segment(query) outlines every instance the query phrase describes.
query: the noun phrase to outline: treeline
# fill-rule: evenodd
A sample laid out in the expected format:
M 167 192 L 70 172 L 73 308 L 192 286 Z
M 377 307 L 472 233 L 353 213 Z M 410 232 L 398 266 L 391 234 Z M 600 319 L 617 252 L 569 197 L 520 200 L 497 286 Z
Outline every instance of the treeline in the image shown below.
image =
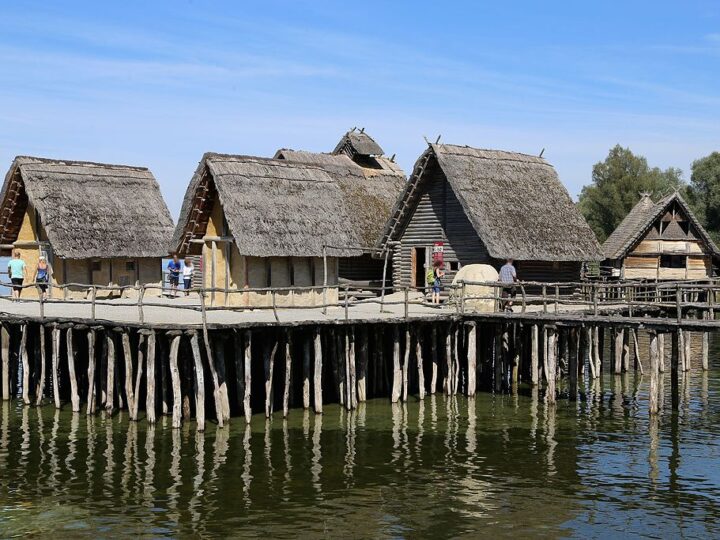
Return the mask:
M 693 162 L 689 182 L 684 181 L 681 169 L 672 167 L 664 170 L 649 166 L 645 157 L 634 154 L 630 149 L 617 145 L 609 151 L 605 160 L 594 165 L 591 184 L 583 187 L 579 199 L 578 206 L 601 243 L 605 240 L 640 199 L 640 193 L 649 192 L 654 201 L 676 189 L 680 190 L 681 194 L 689 204 L 700 221 L 716 242 L 720 239 L 720 152 L 714 152 Z

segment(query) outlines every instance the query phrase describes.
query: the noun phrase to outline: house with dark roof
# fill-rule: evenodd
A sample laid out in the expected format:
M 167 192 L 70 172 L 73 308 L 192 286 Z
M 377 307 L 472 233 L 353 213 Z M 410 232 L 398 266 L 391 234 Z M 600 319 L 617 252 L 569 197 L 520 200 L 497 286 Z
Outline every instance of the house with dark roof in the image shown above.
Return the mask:
M 393 261 L 393 281 L 396 286 L 424 287 L 426 272 L 436 257 L 442 259 L 448 283 L 462 266 L 477 263 L 491 264 L 498 269 L 508 257 L 515 260 L 519 279 L 527 281 L 570 281 L 580 279 L 582 262 L 602 260 L 602 253 L 594 234 L 575 206 L 553 167 L 541 157 L 498 150 L 485 150 L 447 144 L 431 144 L 417 161 L 410 179 L 398 199 L 379 244 L 382 249 L 391 250 Z
M 173 222 L 156 180 L 148 168 L 20 156 L 15 159 L 6 175 L 0 196 L 0 247 L 4 256 L 18 250 L 29 269 L 29 277 L 33 278 L 39 256 L 45 255 L 52 268 L 52 284 L 114 285 L 123 286 L 162 282 L 162 257 L 167 255 L 167 244 L 173 232 Z M 71 295 L 83 295 L 87 292 L 78 287 Z M 29 296 L 37 293 L 33 288 L 22 294 Z
M 336 181 L 342 193 L 351 218 L 344 226 L 352 228 L 365 252 L 357 256 L 339 258 L 339 278 L 359 285 L 368 284 L 381 284 L 383 275 L 383 261 L 372 254 L 399 194 L 406 184 L 405 174 L 395 162 L 383 155 L 383 149 L 363 130 L 352 129 L 343 136 L 332 153 L 320 153 L 282 149 L 277 151 L 274 158 L 311 165 L 323 169 Z
M 348 226 L 353 219 L 341 186 L 324 168 L 310 163 L 236 155 L 207 153 L 203 157 L 189 184 L 170 248 L 182 256 L 201 255 L 205 286 L 223 290 L 211 295 L 214 304 L 253 306 L 269 306 L 273 296 L 267 291 L 247 291 L 247 289 L 293 287 L 300 290 L 281 292 L 275 296 L 276 305 L 317 305 L 323 300 L 322 288 L 327 286 L 325 299 L 329 302 L 337 300 L 338 258 L 358 255 L 361 242 L 354 227 Z
M 654 203 L 648 193 L 641 194 L 641 199 L 606 240 L 602 247 L 605 259 L 604 266 L 610 267 L 614 276 L 623 279 L 664 280 L 706 279 L 713 276 L 713 262 L 718 260 L 720 254 L 717 247 L 677 190 Z

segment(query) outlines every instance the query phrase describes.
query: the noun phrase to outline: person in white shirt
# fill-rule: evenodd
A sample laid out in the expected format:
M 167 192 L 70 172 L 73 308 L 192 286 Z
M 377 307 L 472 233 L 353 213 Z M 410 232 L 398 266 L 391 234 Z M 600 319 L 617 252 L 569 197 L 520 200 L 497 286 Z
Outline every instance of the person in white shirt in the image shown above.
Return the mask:
M 192 280 L 194 271 L 194 267 L 192 262 L 190 259 L 186 258 L 183 265 L 183 275 L 185 295 L 189 297 L 189 291 L 192 286 Z
M 502 266 L 499 273 L 499 280 L 502 284 L 502 292 L 501 296 L 503 299 L 510 298 L 509 300 L 506 300 L 501 303 L 501 310 L 506 311 L 512 311 L 513 298 L 515 297 L 516 293 L 514 284 L 518 279 L 516 270 L 513 264 L 513 259 L 508 258 L 505 265 Z

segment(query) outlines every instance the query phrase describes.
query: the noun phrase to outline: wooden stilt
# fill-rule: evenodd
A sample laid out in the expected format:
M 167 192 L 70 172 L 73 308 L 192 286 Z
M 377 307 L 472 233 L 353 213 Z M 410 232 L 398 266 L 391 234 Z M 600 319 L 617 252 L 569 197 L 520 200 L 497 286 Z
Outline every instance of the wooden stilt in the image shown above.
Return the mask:
M 452 327 L 448 326 L 445 337 L 445 369 L 443 387 L 446 395 L 451 395 L 453 391 L 452 383 L 453 379 L 453 372 Z
M 205 431 L 205 385 L 203 368 L 199 345 L 198 333 L 194 331 L 190 335 L 190 340 L 194 363 L 195 373 L 194 383 L 195 399 L 195 408 L 197 427 L 198 431 Z
M 548 371 L 547 359 L 548 353 L 548 344 L 549 342 L 547 334 L 547 328 L 543 325 L 542 336 L 542 342 L 543 364 L 542 363 L 543 371 L 543 376 L 547 383 L 548 377 L 547 375 Z
M 501 392 L 503 383 L 503 329 L 501 324 L 497 324 L 494 337 L 494 389 L 496 393 Z M 547 369 L 545 371 L 547 374 Z
M 52 380 L 54 401 L 56 409 L 60 409 L 61 407 L 59 387 L 59 365 L 60 343 L 60 338 L 61 332 L 59 327 L 55 325 L 52 331 Z
M 238 409 L 242 411 L 245 391 L 244 380 L 244 345 L 242 335 L 237 331 L 233 334 L 234 342 L 234 359 L 235 367 L 236 389 L 236 402 Z
M 686 336 L 682 328 L 678 328 L 676 333 L 678 341 L 678 369 L 681 371 L 685 371 L 685 365 L 686 361 L 685 357 L 686 351 L 685 341 Z
M 391 403 L 396 403 L 400 399 L 402 382 L 402 373 L 400 363 L 400 352 L 399 329 L 398 325 L 394 325 L 393 330 L 393 379 L 391 399 Z
M 2 369 L 2 398 L 5 402 L 10 399 L 10 334 L 7 324 L 2 324 L 0 327 L 0 340 Z
M 147 335 L 145 359 L 146 367 L 146 416 L 148 423 L 153 424 L 156 422 L 156 382 L 155 378 L 156 370 L 156 334 L 154 330 L 150 330 Z M 164 381 L 161 381 L 161 385 L 164 385 Z
M 458 393 L 459 386 L 460 368 L 459 362 L 460 354 L 461 342 L 460 325 L 457 325 L 454 332 L 454 350 L 452 367 L 453 365 L 452 374 L 452 393 L 454 394 Z
M 252 335 L 250 331 L 245 331 L 244 348 L 244 383 L 243 387 L 244 391 L 243 406 L 246 422 L 248 424 L 250 424 L 252 415 L 251 404 L 251 347 Z
M 283 417 L 286 418 L 289 413 L 289 406 L 291 386 L 292 376 L 291 338 L 289 331 L 285 337 L 283 347 L 284 347 L 285 367 L 284 394 L 283 392 Z
M 569 345 L 568 371 L 569 389 L 569 395 L 570 401 L 577 401 L 578 385 L 578 358 L 579 354 L 578 341 L 578 330 L 575 328 L 570 328 L 568 337 Z
M 626 330 L 628 331 L 624 331 L 623 339 L 622 360 L 622 372 L 628 372 L 630 363 L 630 347 L 629 345 L 631 329 Z
M 660 374 L 665 372 L 665 333 L 659 333 L 657 337 L 658 339 L 658 367 Z
M 158 348 L 157 354 L 160 359 L 159 366 L 160 364 L 160 375 L 159 379 L 161 406 L 161 415 L 167 415 L 170 413 L 170 409 L 168 393 L 169 386 L 168 379 L 168 372 L 169 362 L 165 362 L 166 340 L 162 338 L 158 341 L 156 337 Z M 156 354 L 154 350 L 152 354 Z
M 145 362 L 145 353 L 144 348 L 146 341 L 146 337 L 144 334 L 140 334 L 139 338 L 137 354 L 137 370 L 135 376 L 135 383 L 133 391 L 133 396 L 132 407 L 129 403 L 130 418 L 133 422 L 138 420 L 139 403 L 140 399 L 140 386 L 144 368 L 143 366 Z M 126 371 L 126 377 L 129 375 Z
M 29 393 L 30 379 L 30 370 L 27 346 L 28 323 L 24 323 L 22 326 L 22 332 L 20 348 L 20 352 L 23 369 L 23 380 L 22 387 L 23 385 L 22 395 L 24 404 L 29 405 L 30 403 Z
M 349 348 L 348 367 L 348 375 L 347 379 L 348 389 L 348 400 L 350 404 L 350 409 L 356 409 L 358 404 L 357 389 L 356 357 L 356 341 L 355 330 L 354 326 L 348 329 Z
M 501 341 L 501 352 L 500 356 L 501 376 L 501 382 L 506 376 L 507 372 L 507 368 L 510 355 L 509 346 L 510 348 L 509 333 L 509 327 L 506 323 L 502 328 Z
M 86 415 L 91 415 L 95 413 L 96 405 L 96 357 L 95 353 L 96 333 L 96 329 L 89 329 L 87 338 L 88 342 L 88 375 L 87 408 Z
M 308 339 L 304 337 L 302 340 L 303 352 L 302 375 L 302 379 L 303 387 L 302 385 L 303 397 L 303 409 L 310 409 L 310 343 Z
M 230 416 L 229 401 L 226 384 L 223 373 L 222 381 L 218 371 L 207 327 L 206 312 L 203 311 L 203 322 L 202 333 L 204 346 L 213 384 L 213 395 L 216 415 L 218 423 L 218 427 L 222 428 Z M 225 301 L 228 299 L 226 293 Z
M 367 398 L 367 377 L 368 355 L 368 338 L 367 331 L 363 326 L 358 329 L 357 341 L 359 342 L 358 352 L 359 350 L 357 369 L 358 369 L 357 378 L 357 402 L 365 402 Z
M 322 385 L 323 356 L 321 335 L 318 327 L 314 327 L 314 371 L 313 369 L 314 408 L 316 414 L 322 414 L 323 410 Z
M 599 378 L 601 376 L 602 366 L 602 357 L 601 357 L 603 345 L 603 341 L 601 337 L 600 329 L 597 325 L 593 330 L 594 351 L 595 373 L 595 377 Z M 604 336 L 604 333 L 601 335 Z
M 213 357 L 218 380 L 218 393 L 219 401 L 222 411 L 223 421 L 226 423 L 230 421 L 231 415 L 229 394 L 227 380 L 227 372 L 225 354 L 226 338 L 227 334 L 221 334 L 216 337 Z M 210 340 L 208 335 L 207 340 Z
M 640 370 L 641 374 L 645 372 L 644 371 L 639 351 L 639 344 L 636 330 L 632 328 L 631 332 L 631 336 L 633 343 L 635 360 L 634 365 L 634 370 Z
M 467 396 L 474 396 L 476 392 L 477 355 L 476 332 L 476 322 L 471 322 L 468 326 L 467 361 L 468 370 L 467 381 Z
M 671 364 L 671 394 L 672 410 L 678 410 L 679 406 L 679 378 L 678 374 L 680 361 L 680 356 L 683 352 L 685 344 L 681 343 L 682 330 L 680 329 L 672 333 Z
M 133 366 L 129 332 L 123 330 L 121 337 L 125 367 L 125 375 L 124 386 L 128 409 L 130 412 L 130 418 L 133 419 L 133 412 L 135 409 L 135 401 L 133 383 L 134 383 L 133 372 Z
M 431 359 L 432 363 L 431 368 L 430 394 L 435 394 L 437 389 L 438 363 L 437 338 L 437 329 L 436 324 L 433 323 L 431 329 Z
M 692 352 L 691 344 L 691 340 L 692 334 L 688 331 L 683 333 L 684 341 L 684 350 L 683 361 L 684 359 L 683 367 L 683 371 L 690 371 L 691 367 L 691 350 Z
M 412 341 L 412 334 L 409 324 L 405 332 L 405 346 L 403 363 L 402 368 L 402 401 L 407 402 L 408 392 L 408 379 L 410 358 Z
M 533 324 L 531 328 L 530 367 L 530 379 L 531 385 L 536 386 L 539 382 L 539 328 L 537 324 Z
M 649 413 L 652 415 L 659 413 L 659 386 L 658 382 L 659 376 L 658 355 L 658 337 L 656 331 L 649 331 L 650 341 L 650 348 L 649 352 L 650 360 L 650 378 L 649 401 Z
M 556 343 L 557 337 L 555 328 L 551 327 L 547 327 L 548 348 L 547 353 L 547 367 L 548 369 L 547 380 L 546 399 L 548 404 L 554 404 L 556 400 Z
M 613 372 L 616 374 L 620 374 L 622 370 L 622 366 L 624 334 L 624 329 L 616 329 L 614 336 L 614 367 Z
M 169 359 L 170 373 L 172 385 L 173 400 L 172 417 L 172 427 L 176 429 L 180 428 L 182 421 L 182 406 L 181 385 L 180 374 L 178 366 L 178 357 L 181 339 L 181 335 L 173 335 L 169 353 Z
M 274 363 L 279 341 L 275 338 L 272 348 L 266 345 L 264 352 L 265 393 L 265 417 L 268 418 L 273 414 L 273 406 L 274 398 L 273 385 Z
M 709 332 L 702 332 L 702 347 L 701 354 L 702 370 L 706 372 L 709 368 Z
M 587 355 L 587 361 L 589 365 L 591 379 L 597 378 L 596 367 L 594 357 L 594 353 L 596 345 L 594 341 L 594 329 L 591 327 L 585 327 L 585 339 Z M 583 360 L 586 359 L 584 355 Z
M 416 332 L 416 347 L 415 352 L 417 372 L 418 382 L 418 399 L 423 400 L 426 394 L 424 374 L 423 358 L 421 334 L 420 332 Z
M 106 338 L 106 398 L 105 409 L 108 414 L 112 415 L 114 408 L 114 394 L 115 352 L 115 341 L 111 331 L 106 331 Z
M 71 395 L 71 404 L 73 412 L 80 412 L 80 399 L 78 390 L 78 386 L 75 368 L 75 353 L 73 341 L 73 327 L 68 327 L 66 331 L 66 341 L 67 357 Z M 23 333 L 23 340 L 25 337 Z

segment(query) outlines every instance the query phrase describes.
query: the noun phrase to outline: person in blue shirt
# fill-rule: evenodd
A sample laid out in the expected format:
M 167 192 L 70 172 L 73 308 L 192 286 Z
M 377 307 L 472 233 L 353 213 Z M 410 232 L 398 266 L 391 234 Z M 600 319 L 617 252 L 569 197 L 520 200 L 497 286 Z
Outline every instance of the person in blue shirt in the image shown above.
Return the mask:
M 8 272 L 12 285 L 12 296 L 13 300 L 19 299 L 22 291 L 22 286 L 27 273 L 26 264 L 21 258 L 20 250 L 16 250 L 13 255 L 13 259 L 8 264 Z
M 177 254 L 174 254 L 172 260 L 169 262 L 167 267 L 169 275 L 169 281 L 171 292 L 172 297 L 176 297 L 178 288 L 180 275 L 181 271 L 181 264 Z

